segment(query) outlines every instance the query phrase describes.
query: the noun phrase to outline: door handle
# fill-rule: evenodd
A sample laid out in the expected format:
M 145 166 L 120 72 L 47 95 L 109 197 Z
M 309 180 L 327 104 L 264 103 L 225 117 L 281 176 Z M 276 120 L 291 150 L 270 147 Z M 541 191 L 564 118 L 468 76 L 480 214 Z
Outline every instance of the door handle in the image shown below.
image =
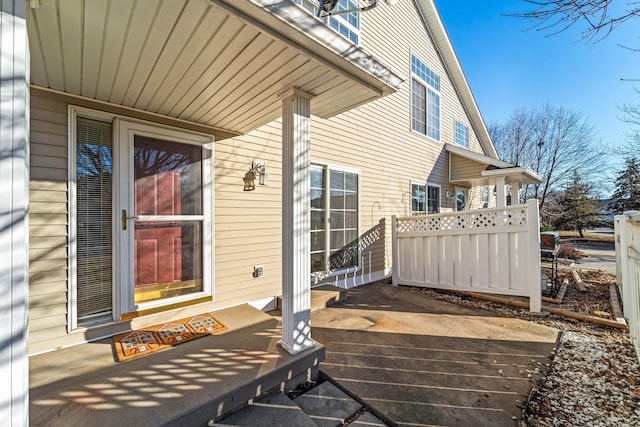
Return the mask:
M 127 220 L 134 219 L 138 219 L 138 216 L 130 216 L 132 217 L 127 216 L 127 211 L 123 209 L 121 213 L 121 224 L 122 230 L 127 230 Z

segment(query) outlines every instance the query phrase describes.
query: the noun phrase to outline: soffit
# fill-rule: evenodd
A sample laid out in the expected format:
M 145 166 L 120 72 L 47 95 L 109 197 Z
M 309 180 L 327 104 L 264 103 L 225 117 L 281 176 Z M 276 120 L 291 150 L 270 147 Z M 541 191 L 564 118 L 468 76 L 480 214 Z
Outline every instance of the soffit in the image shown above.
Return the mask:
M 450 182 L 471 186 L 494 185 L 498 178 L 503 178 L 507 184 L 511 183 L 520 185 L 527 184 L 539 184 L 543 179 L 534 171 L 529 168 L 515 166 L 509 163 L 471 151 L 463 147 L 450 144 L 445 144 L 445 150 L 449 153 L 450 159 Z
M 322 117 L 329 117 L 395 91 L 402 82 L 402 78 L 351 44 L 349 52 L 361 52 L 357 57 L 339 54 L 325 46 L 326 42 L 309 37 L 292 23 L 274 15 L 273 10 L 252 0 L 219 1 L 193 0 L 148 0 L 135 2 L 128 0 L 44 0 L 36 10 L 29 8 L 27 21 L 31 56 L 31 82 L 36 86 L 240 133 L 248 132 L 281 116 L 280 92 L 293 87 L 312 94 L 312 114 Z M 320 27 L 314 34 L 328 28 L 306 13 L 304 24 Z M 279 2 L 284 5 L 302 10 L 288 2 Z

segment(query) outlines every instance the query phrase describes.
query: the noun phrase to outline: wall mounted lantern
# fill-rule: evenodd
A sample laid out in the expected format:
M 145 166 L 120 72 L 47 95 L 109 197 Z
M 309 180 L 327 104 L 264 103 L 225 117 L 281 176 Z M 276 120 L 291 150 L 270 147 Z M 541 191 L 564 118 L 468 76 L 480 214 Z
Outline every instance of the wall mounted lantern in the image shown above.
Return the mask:
M 257 177 L 259 185 L 268 186 L 268 169 L 264 161 L 259 161 L 257 160 L 252 162 L 250 169 L 246 173 L 243 179 L 244 183 L 244 191 L 251 191 L 255 190 L 255 181 Z
M 317 17 L 324 17 L 332 15 L 350 14 L 356 12 L 364 12 L 372 9 L 377 6 L 378 0 L 368 0 L 369 3 L 363 6 L 350 9 L 335 10 L 340 0 L 318 0 L 318 8 Z M 397 4 L 397 0 L 384 0 L 390 6 Z

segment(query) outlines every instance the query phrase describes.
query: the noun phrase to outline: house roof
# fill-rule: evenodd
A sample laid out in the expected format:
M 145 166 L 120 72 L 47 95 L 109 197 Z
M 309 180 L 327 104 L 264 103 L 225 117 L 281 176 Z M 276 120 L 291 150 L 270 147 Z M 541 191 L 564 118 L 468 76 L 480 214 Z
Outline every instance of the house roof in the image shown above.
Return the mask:
M 463 147 L 447 143 L 444 148 L 449 154 L 450 168 L 450 182 L 471 186 L 491 185 L 495 184 L 497 178 L 504 178 L 506 184 L 537 184 L 542 182 L 542 178 L 536 172 L 529 168 L 516 166 L 507 162 L 478 153 L 469 150 Z
M 435 4 L 434 0 L 414 0 L 424 21 L 426 30 L 429 32 L 441 57 L 442 61 L 452 80 L 456 91 L 471 122 L 473 128 L 484 151 L 484 154 L 498 160 L 498 155 L 467 80 Z
M 28 9 L 27 21 L 31 56 L 31 81 L 34 86 L 238 133 L 245 133 L 281 117 L 280 93 L 292 87 L 312 94 L 311 113 L 321 117 L 329 117 L 396 91 L 404 78 L 370 54 L 349 42 L 293 3 L 273 0 L 145 0 L 145 2 L 118 2 L 117 7 L 111 2 L 93 1 L 80 8 L 74 1 L 33 3 Z

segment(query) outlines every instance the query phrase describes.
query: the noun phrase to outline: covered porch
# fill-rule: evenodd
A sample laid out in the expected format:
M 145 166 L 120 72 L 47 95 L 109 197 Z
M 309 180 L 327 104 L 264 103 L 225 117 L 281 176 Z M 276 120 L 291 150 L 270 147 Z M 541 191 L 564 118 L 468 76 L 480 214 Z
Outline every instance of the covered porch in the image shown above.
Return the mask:
M 200 426 L 241 406 L 251 399 L 273 389 L 290 390 L 312 378 L 317 378 L 319 363 L 325 359 L 325 347 L 317 343 L 314 349 L 293 356 L 277 345 L 283 330 L 279 320 L 248 305 L 243 305 L 214 312 L 216 317 L 230 326 L 228 331 L 191 341 L 172 348 L 125 362 L 117 362 L 114 356 L 113 341 L 109 338 L 36 356 L 30 359 L 30 426 L 128 425 L 143 426 Z
M 29 189 L 33 181 L 32 166 L 49 167 L 51 155 L 46 151 L 30 153 L 30 140 L 35 136 L 30 126 L 30 91 L 49 94 L 84 108 L 88 106 L 136 120 L 162 123 L 224 139 L 239 135 L 280 119 L 282 140 L 274 143 L 282 150 L 282 326 L 255 329 L 242 318 L 229 339 L 255 339 L 264 358 L 253 367 L 250 353 L 234 374 L 266 375 L 289 363 L 317 366 L 322 347 L 314 343 L 310 336 L 309 239 L 310 224 L 307 209 L 309 186 L 309 122 L 312 114 L 325 119 L 396 91 L 404 78 L 292 3 L 257 0 L 238 2 L 222 0 L 127 2 L 86 1 L 83 8 L 75 2 L 10 1 L 2 10 L 2 146 L 3 175 L 13 182 L 10 194 L 0 205 L 3 220 L 0 255 L 13 261 L 2 273 L 2 292 L 12 296 L 4 319 L 13 326 L 5 330 L 2 341 L 10 343 L 11 357 L 4 360 L 2 370 L 9 373 L 2 404 L 17 424 L 27 424 L 29 400 L 45 413 L 33 412 L 33 425 L 47 419 L 60 401 L 47 393 L 78 376 L 109 387 L 110 378 L 134 385 L 123 399 L 143 397 L 139 407 L 156 407 L 160 396 L 190 395 L 196 403 L 198 391 L 162 386 L 145 397 L 135 392 L 136 381 L 147 381 L 137 376 L 149 360 L 110 366 L 99 373 L 78 370 L 79 361 L 106 361 L 110 353 L 101 341 L 82 345 L 84 331 L 65 338 L 70 348 L 56 351 L 60 358 L 45 355 L 28 358 L 28 317 L 36 301 L 52 301 L 50 285 L 29 290 L 29 262 L 37 263 L 29 249 Z M 223 346 L 218 336 L 189 343 L 167 356 L 157 353 L 159 369 L 176 369 L 187 360 L 212 356 L 206 345 Z M 97 402 L 122 416 L 116 399 L 96 400 L 90 383 L 86 389 L 69 391 L 80 405 Z M 127 327 L 122 308 L 117 307 L 119 296 L 114 294 L 113 331 Z M 67 290 L 64 276 L 55 298 L 73 303 L 73 292 Z M 64 325 L 65 313 L 57 313 L 57 329 L 72 329 L 71 323 Z M 46 372 L 68 368 L 68 377 L 52 378 Z M 62 271 L 68 267 L 66 258 L 38 264 L 62 264 Z M 144 312 L 129 314 L 138 318 L 138 324 L 144 324 Z M 39 185 L 49 185 L 48 176 L 41 176 Z M 212 294 L 206 297 L 215 302 L 215 285 L 211 283 Z M 226 380 L 227 370 L 211 383 Z M 178 354 L 186 359 L 160 361 Z M 33 374 L 29 397 L 29 365 Z M 55 159 L 66 168 L 65 156 Z M 280 384 L 281 378 L 274 378 L 268 385 Z M 66 241 L 57 249 L 66 254 Z M 114 293 L 122 292 L 115 280 Z M 225 350 L 237 347 L 231 340 Z M 97 339 L 88 332 L 84 340 Z M 226 408 L 221 397 L 219 410 Z M 287 369 L 290 378 L 295 369 Z
M 449 181 L 454 184 L 463 185 L 467 187 L 482 186 L 493 186 L 496 199 L 496 207 L 506 207 L 508 199 L 513 206 L 519 204 L 519 192 L 523 185 L 532 184 L 538 184 L 542 181 L 542 177 L 528 167 L 520 167 L 497 159 L 497 154 L 493 157 L 470 151 L 462 147 L 451 144 L 445 144 L 445 149 L 449 156 Z

